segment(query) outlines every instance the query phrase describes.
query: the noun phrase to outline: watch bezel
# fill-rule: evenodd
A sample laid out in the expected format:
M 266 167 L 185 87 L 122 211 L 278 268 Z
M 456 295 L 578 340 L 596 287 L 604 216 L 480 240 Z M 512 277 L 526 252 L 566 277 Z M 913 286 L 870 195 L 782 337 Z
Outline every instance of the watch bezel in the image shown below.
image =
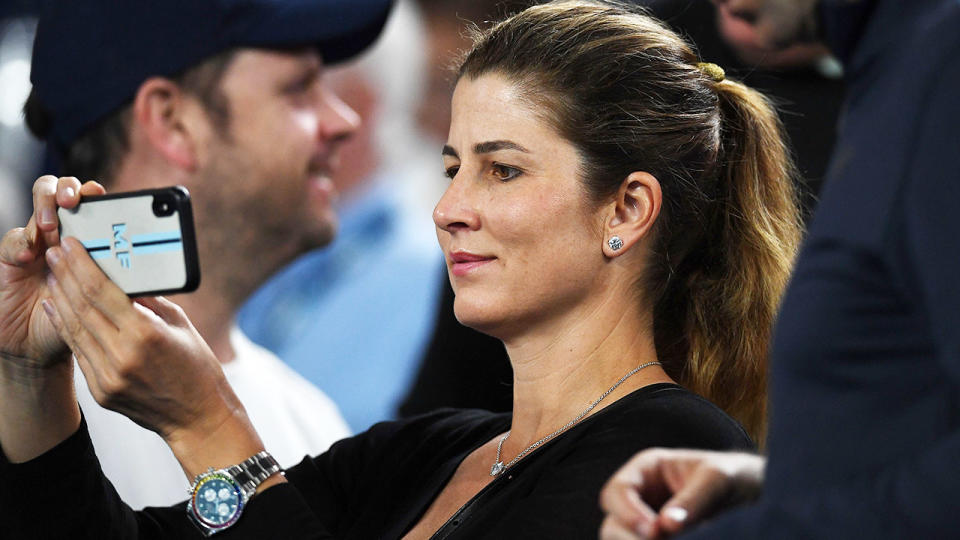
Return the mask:
M 217 533 L 230 527 L 238 521 L 242 514 L 247 502 L 247 494 L 234 477 L 225 469 L 211 470 L 197 477 L 190 489 L 190 498 L 187 505 L 188 514 L 207 536 Z M 231 485 L 238 497 L 238 505 L 231 518 L 221 524 L 212 524 L 200 515 L 195 501 L 200 492 L 200 486 L 214 479 L 220 479 Z

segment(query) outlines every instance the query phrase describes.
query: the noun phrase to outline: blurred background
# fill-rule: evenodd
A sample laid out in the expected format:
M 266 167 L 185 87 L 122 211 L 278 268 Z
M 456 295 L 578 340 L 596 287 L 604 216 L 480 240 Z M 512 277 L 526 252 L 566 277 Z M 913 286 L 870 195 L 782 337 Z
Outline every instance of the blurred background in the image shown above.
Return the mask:
M 300 258 L 266 284 L 241 312 L 238 322 L 253 340 L 267 347 L 334 399 L 355 432 L 364 429 L 374 422 L 448 406 L 510 410 L 510 369 L 501 343 L 459 325 L 452 315 L 453 295 L 435 238 L 430 212 L 446 185 L 439 154 L 448 129 L 453 77 L 450 67 L 469 42 L 465 32 L 470 25 L 481 26 L 537 2 L 492 0 L 401 0 L 379 44 L 354 63 L 327 71 L 327 82 L 365 119 L 359 134 L 344 146 L 335 181 L 340 192 L 341 231 L 333 245 Z M 842 70 L 824 47 L 814 44 L 773 53 L 756 48 L 748 27 L 723 17 L 708 0 L 638 0 L 697 45 L 703 60 L 720 64 L 729 75 L 769 94 L 780 108 L 802 177 L 800 186 L 806 211 L 811 213 L 826 169 L 843 92 Z M 0 227 L 4 230 L 25 224 L 30 206 L 28 188 L 40 173 L 57 173 L 45 164 L 43 147 L 26 132 L 20 110 L 29 91 L 29 62 L 36 13 L 33 1 L 0 0 Z
M 30 185 L 41 169 L 42 146 L 28 134 L 23 122 L 22 107 L 30 90 L 29 72 L 33 36 L 36 24 L 34 1 L 2 0 L 0 4 L 0 230 L 5 231 L 16 226 L 22 226 L 29 214 L 30 202 L 28 191 Z

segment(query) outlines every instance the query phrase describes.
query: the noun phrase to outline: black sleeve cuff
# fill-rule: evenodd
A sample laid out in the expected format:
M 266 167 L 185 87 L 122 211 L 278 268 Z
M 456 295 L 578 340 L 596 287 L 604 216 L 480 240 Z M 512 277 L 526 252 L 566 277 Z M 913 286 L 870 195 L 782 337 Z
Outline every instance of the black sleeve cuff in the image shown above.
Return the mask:
M 91 459 L 96 462 L 96 458 L 85 420 L 81 412 L 81 422 L 76 432 L 43 454 L 27 462 L 16 464 L 11 463 L 2 451 L 0 454 L 0 477 L 5 480 L 1 485 L 14 485 L 20 479 L 28 479 L 41 482 L 50 479 L 61 477 L 80 467 L 89 466 Z M 3 489 L 1 497 L 8 495 L 9 490 Z
M 321 540 L 334 538 L 330 532 L 326 530 L 316 515 L 309 507 L 297 488 L 288 482 L 273 486 L 256 495 L 250 502 L 236 526 L 224 532 L 223 536 L 224 540 L 276 538 Z

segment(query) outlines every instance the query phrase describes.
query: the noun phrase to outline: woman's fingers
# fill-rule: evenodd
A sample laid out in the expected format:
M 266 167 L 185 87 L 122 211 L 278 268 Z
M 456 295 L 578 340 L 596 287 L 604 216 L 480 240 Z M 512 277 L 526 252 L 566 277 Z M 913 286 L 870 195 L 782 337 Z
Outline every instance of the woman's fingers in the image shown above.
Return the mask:
M 90 196 L 102 195 L 106 193 L 105 188 L 99 183 L 95 181 L 86 181 L 80 188 L 80 195 L 85 197 Z
M 62 177 L 58 179 L 55 200 L 59 207 L 72 208 L 79 204 L 80 198 L 80 193 L 81 185 L 79 180 L 74 177 Z
M 190 323 L 181 307 L 161 296 L 155 297 L 140 297 L 135 300 L 136 303 L 142 305 L 169 325 L 182 328 L 188 327 Z
M 74 352 L 95 359 L 102 363 L 108 362 L 110 358 L 104 352 L 115 352 L 124 345 L 119 330 L 124 326 L 114 321 L 120 318 L 115 313 L 113 321 L 101 306 L 106 305 L 116 311 L 123 307 L 120 303 L 110 297 L 110 287 L 116 288 L 102 273 L 91 282 L 84 272 L 82 258 L 75 254 L 83 249 L 75 239 L 68 239 L 67 245 L 73 244 L 74 257 L 70 255 L 66 246 L 50 248 L 46 253 L 46 260 L 51 269 L 47 285 L 60 319 L 60 335 Z M 130 312 L 129 300 L 122 295 Z M 84 251 L 83 257 L 90 260 Z
M 67 292 L 65 282 L 50 274 L 47 281 L 47 289 L 56 313 L 51 318 L 48 306 L 43 306 L 60 334 L 73 351 L 89 356 L 93 353 L 100 352 L 105 348 L 101 341 L 110 333 L 116 334 L 116 328 L 111 324 L 96 310 L 91 308 L 89 304 L 79 303 L 69 297 L 74 293 Z M 90 346 L 96 341 L 97 347 Z
M 101 372 L 89 361 L 85 351 L 93 350 L 93 354 L 101 354 L 102 350 L 97 343 L 89 341 L 89 333 L 80 339 L 75 338 L 73 334 L 67 330 L 64 320 L 55 304 L 54 297 L 58 295 L 62 298 L 62 292 L 55 292 L 56 287 L 51 288 L 51 298 L 43 301 L 44 310 L 55 329 L 70 348 L 85 379 L 91 394 L 97 402 L 103 405 L 106 395 L 102 388 L 101 380 L 102 376 Z M 69 306 L 65 304 L 64 311 L 69 312 Z
M 92 181 L 82 186 L 76 177 L 64 177 L 60 178 L 50 175 L 41 176 L 34 184 L 32 192 L 34 212 L 29 223 L 26 228 L 27 237 L 36 254 L 41 247 L 47 247 L 59 245 L 59 222 L 57 213 L 58 207 L 73 208 L 79 204 L 81 195 L 97 195 L 105 193 L 103 187 Z
M 56 197 L 59 179 L 50 175 L 39 178 L 34 184 L 32 191 L 34 213 L 33 214 L 34 229 L 30 230 L 31 236 L 30 241 L 35 245 L 55 246 L 59 244 L 59 239 Z
M 44 310 L 55 329 L 77 358 L 86 358 L 91 356 L 99 358 L 103 357 L 103 348 L 97 340 L 88 332 L 72 307 L 62 288 L 57 280 L 51 276 L 48 280 L 48 291 L 51 298 L 41 301 Z M 88 369 L 83 371 L 89 379 L 95 373 Z
M 30 241 L 30 237 L 26 227 L 22 227 L 8 231 L 0 242 L 0 261 L 4 264 L 15 266 L 24 266 L 29 264 L 36 260 L 36 254 Z
M 57 177 L 50 175 L 45 175 L 36 180 L 33 186 L 32 191 L 33 207 L 38 227 L 42 231 L 48 231 L 56 228 L 57 223 L 56 210 L 57 209 L 56 200 L 57 189 L 59 181 Z
M 16 228 L 6 232 L 0 242 L 0 263 L 21 267 L 34 262 L 44 248 L 59 245 L 59 220 L 57 214 L 57 207 L 72 208 L 78 205 L 82 196 L 104 195 L 106 191 L 98 182 L 87 182 L 81 185 L 75 177 L 57 178 L 49 175 L 38 178 L 33 187 L 33 196 L 34 212 L 25 227 Z
M 137 313 L 131 309 L 131 301 L 123 291 L 106 276 L 90 257 L 80 242 L 73 238 L 66 238 L 61 247 L 48 250 L 47 260 L 55 277 L 61 284 L 75 311 L 82 315 L 91 307 L 96 309 L 113 327 L 113 331 L 133 322 L 131 318 Z M 94 324 L 102 319 L 90 319 Z

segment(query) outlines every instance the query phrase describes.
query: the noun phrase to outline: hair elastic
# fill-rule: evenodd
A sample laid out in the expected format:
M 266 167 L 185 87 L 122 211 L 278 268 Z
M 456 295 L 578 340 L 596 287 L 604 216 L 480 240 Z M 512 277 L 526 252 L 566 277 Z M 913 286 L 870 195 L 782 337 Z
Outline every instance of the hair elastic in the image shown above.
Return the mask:
M 716 64 L 707 62 L 700 62 L 695 65 L 699 70 L 711 78 L 715 82 L 722 82 L 725 78 L 725 70 Z

